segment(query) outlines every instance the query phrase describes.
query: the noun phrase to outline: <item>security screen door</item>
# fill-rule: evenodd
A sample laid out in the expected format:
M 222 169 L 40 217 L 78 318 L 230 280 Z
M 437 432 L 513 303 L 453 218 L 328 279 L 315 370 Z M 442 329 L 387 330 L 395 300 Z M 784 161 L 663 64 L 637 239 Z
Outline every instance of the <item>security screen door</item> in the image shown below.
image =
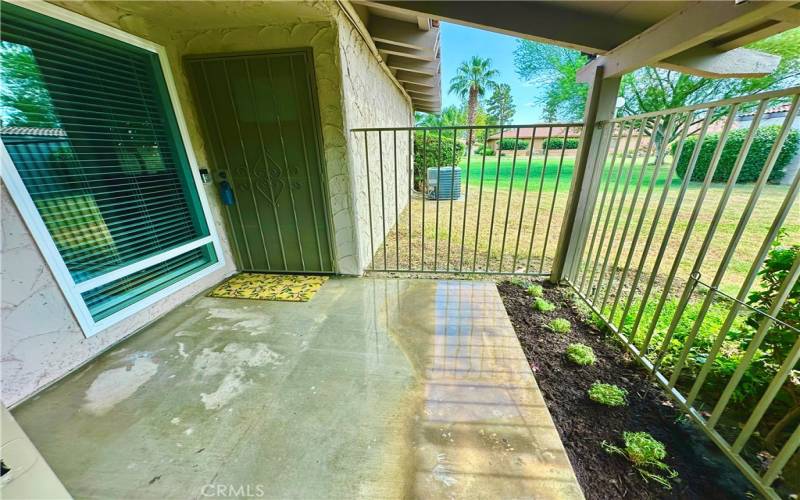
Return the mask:
M 313 62 L 310 51 L 301 49 L 286 52 L 193 57 L 187 59 L 187 67 L 201 117 L 210 161 L 221 193 L 226 189 L 222 183 L 227 182 L 233 192 L 233 203 L 225 205 L 230 231 L 230 237 L 240 269 L 256 271 L 334 273 L 334 267 L 330 239 L 325 176 L 323 164 L 319 121 L 313 81 Z

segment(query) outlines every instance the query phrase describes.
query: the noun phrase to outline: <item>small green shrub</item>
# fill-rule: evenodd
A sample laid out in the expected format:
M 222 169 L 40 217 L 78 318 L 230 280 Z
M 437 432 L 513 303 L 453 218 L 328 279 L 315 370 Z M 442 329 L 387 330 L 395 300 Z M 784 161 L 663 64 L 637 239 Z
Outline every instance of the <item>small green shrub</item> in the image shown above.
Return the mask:
M 499 141 L 499 146 L 501 150 L 523 150 L 527 149 L 529 145 L 529 141 L 521 140 L 523 139 L 516 140 L 513 138 L 504 138 Z
M 566 143 L 566 147 L 564 147 L 564 141 L 563 137 L 553 137 L 543 141 L 543 148 L 552 150 L 557 149 L 561 149 L 563 148 L 568 150 L 577 149 L 579 145 L 579 139 L 575 138 L 567 138 Z
M 475 154 L 480 155 L 489 156 L 493 156 L 495 155 L 495 151 L 491 148 L 487 146 L 488 147 L 481 147 L 475 150 Z
M 509 278 L 508 282 L 516 286 L 527 289 L 530 285 L 530 281 L 522 278 L 515 277 L 510 279 Z
M 430 130 L 426 135 L 419 131 L 415 133 L 414 146 L 414 164 L 415 180 L 418 182 L 424 181 L 426 173 L 425 171 L 428 167 L 447 166 L 458 165 L 465 151 L 465 145 L 463 141 L 458 138 L 455 142 L 455 149 L 452 134 L 447 135 L 443 134 L 440 143 L 438 134 Z
M 531 296 L 536 298 L 540 298 L 543 297 L 543 288 L 541 285 L 537 284 L 531 284 L 527 289 L 527 293 Z
M 620 454 L 629 460 L 645 481 L 654 480 L 667 489 L 671 489 L 670 479 L 676 479 L 679 474 L 663 462 L 667 454 L 664 444 L 652 437 L 648 432 L 623 432 L 623 439 L 626 447 L 622 448 L 603 441 L 602 446 L 605 451 L 612 454 Z M 667 476 L 662 475 L 663 471 Z
M 567 346 L 566 353 L 568 359 L 576 364 L 583 366 L 592 365 L 595 363 L 596 359 L 593 349 L 585 344 L 578 343 L 574 343 Z
M 759 176 L 771 149 L 777 138 L 781 128 L 776 125 L 760 127 L 756 133 L 737 181 L 739 183 L 747 183 L 756 181 Z M 726 182 L 731 172 L 748 133 L 749 127 L 730 131 L 712 180 L 716 182 Z M 783 178 L 785 168 L 794 157 L 800 147 L 800 131 L 792 130 L 787 137 L 768 180 L 774 183 L 778 182 Z M 691 177 L 691 181 L 703 181 L 720 138 L 720 134 L 708 134 L 703 142 L 696 165 Z M 677 173 L 682 179 L 685 174 L 697 140 L 697 136 L 686 138 L 677 167 Z M 673 144 L 673 155 L 677 145 Z
M 541 312 L 550 312 L 555 310 L 556 306 L 550 302 L 543 298 L 535 298 L 533 305 L 534 310 L 537 310 Z
M 757 361 L 749 366 L 745 374 L 761 383 L 750 392 L 754 395 L 760 394 L 766 385 L 775 375 L 779 366 L 790 357 L 798 338 L 797 330 L 800 326 L 800 280 L 794 283 L 777 315 L 781 323 L 773 322 L 762 342 Z M 748 298 L 750 304 L 760 310 L 769 310 L 776 299 L 789 276 L 791 269 L 800 256 L 800 245 L 784 245 L 785 230 L 781 230 L 759 273 L 761 280 L 759 288 L 751 292 Z M 799 376 L 788 377 L 781 389 L 781 396 L 785 401 L 793 403 L 785 414 L 790 415 L 800 410 L 800 372 L 796 372 Z M 753 312 L 746 318 L 746 323 L 749 328 L 741 337 L 744 346 L 749 344 L 764 318 L 763 314 Z M 782 418 L 764 437 L 765 443 L 769 448 L 774 446 L 793 419 Z
M 624 335 L 629 336 L 637 314 L 642 307 L 640 324 L 633 339 L 635 345 L 641 350 L 651 323 L 654 327 L 652 337 L 645 351 L 647 358 L 652 361 L 656 359 L 679 302 L 677 297 L 668 298 L 660 312 L 656 318 L 658 300 L 652 298 L 643 305 L 639 299 L 633 301 L 627 315 L 622 319 L 622 308 L 618 308 L 612 323 L 622 326 L 621 330 Z M 746 316 L 739 315 L 734 322 L 721 351 L 714 361 L 704 388 L 710 394 L 718 393 L 725 386 L 741 360 L 741 346 L 746 339 L 748 329 L 745 323 Z M 697 374 L 707 360 L 707 355 L 725 321 L 730 309 L 729 304 L 721 301 L 715 301 L 708 310 L 700 326 L 683 371 L 686 377 L 692 378 Z M 679 358 L 688 337 L 698 318 L 702 308 L 702 300 L 691 300 L 682 313 L 662 360 L 660 370 L 669 376 L 675 364 Z M 756 354 L 754 361 L 735 390 L 732 401 L 736 403 L 743 403 L 758 395 L 769 382 L 771 377 L 765 376 L 761 370 L 753 369 L 752 366 L 760 366 L 766 361 L 764 353 L 760 349 Z M 610 305 L 603 312 L 610 314 Z
M 589 398 L 593 401 L 609 406 L 625 406 L 627 403 L 626 398 L 627 392 L 624 388 L 611 384 L 607 384 L 596 381 L 591 387 L 588 392 Z
M 567 320 L 563 318 L 557 318 L 550 321 L 548 325 L 549 329 L 554 332 L 563 334 L 568 333 L 571 329 L 571 323 Z

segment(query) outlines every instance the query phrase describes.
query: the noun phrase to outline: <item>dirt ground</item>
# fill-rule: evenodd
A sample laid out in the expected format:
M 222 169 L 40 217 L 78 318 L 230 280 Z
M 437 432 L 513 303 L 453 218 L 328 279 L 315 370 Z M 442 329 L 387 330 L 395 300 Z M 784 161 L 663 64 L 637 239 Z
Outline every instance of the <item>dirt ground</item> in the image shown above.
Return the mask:
M 498 285 L 505 306 L 541 389 L 586 497 L 590 499 L 625 498 L 645 499 L 650 498 L 747 498 L 751 491 L 750 484 L 701 432 L 690 424 L 654 384 L 648 381 L 645 374 L 631 358 L 627 357 L 621 347 L 612 343 L 594 328 L 583 322 L 559 289 L 545 288 L 545 297 L 558 306 L 552 313 L 534 312 L 531 307 L 532 299 L 520 286 L 505 282 Z M 665 444 L 668 455 L 665 462 L 679 473 L 678 478 L 671 481 L 672 489 L 668 490 L 653 481 L 646 482 L 624 457 L 607 453 L 600 445 L 604 441 L 622 446 L 622 431 L 646 431 Z M 628 390 L 628 405 L 616 408 L 601 405 L 590 400 L 586 392 L 594 381 L 616 384 Z M 593 366 L 578 367 L 566 360 L 564 353 L 567 344 L 580 342 L 592 347 L 598 360 Z M 566 334 L 552 333 L 544 327 L 554 317 L 564 317 L 572 323 L 572 331 Z
M 424 201 L 418 193 L 412 193 L 410 204 L 406 198 L 395 220 L 394 205 L 385 206 L 388 233 L 385 248 L 378 239 L 375 243 L 374 269 L 379 270 L 472 271 L 509 272 L 548 272 L 555 253 L 568 194 L 568 185 L 562 184 L 557 192 L 544 190 L 540 195 L 535 189 L 523 192 L 520 185 L 497 190 L 470 185 L 460 200 Z M 764 189 L 721 284 L 722 290 L 735 295 L 786 193 L 786 186 L 768 186 Z M 625 265 L 643 205 L 645 189 L 640 192 L 628 230 L 624 231 L 633 195 L 630 188 L 614 232 L 618 201 L 609 216 L 608 206 L 603 207 L 595 246 L 590 256 L 589 251 L 594 225 L 590 230 L 583 263 L 598 261 L 601 268 L 607 254 L 609 271 L 619 252 L 618 268 Z M 710 282 L 737 226 L 742 211 L 748 200 L 752 186 L 742 185 L 736 187 L 722 216 L 701 270 L 702 280 Z M 680 264 L 678 276 L 688 276 L 720 199 L 723 187 L 715 184 L 709 191 Z M 687 191 L 661 265 L 662 274 L 666 275 L 675 258 L 680 241 L 686 230 L 700 188 L 693 184 Z M 645 264 L 646 276 L 651 270 L 669 217 L 677 197 L 677 187 L 669 191 Z M 659 190 L 652 196 L 634 251 L 632 267 L 638 265 L 658 201 Z M 800 206 L 794 206 L 784 226 L 789 234 L 786 242 L 800 241 Z M 380 202 L 373 198 L 373 232 L 376 238 L 383 233 Z M 600 244 L 605 218 L 609 219 L 605 237 Z M 627 280 L 632 281 L 634 273 L 628 273 Z

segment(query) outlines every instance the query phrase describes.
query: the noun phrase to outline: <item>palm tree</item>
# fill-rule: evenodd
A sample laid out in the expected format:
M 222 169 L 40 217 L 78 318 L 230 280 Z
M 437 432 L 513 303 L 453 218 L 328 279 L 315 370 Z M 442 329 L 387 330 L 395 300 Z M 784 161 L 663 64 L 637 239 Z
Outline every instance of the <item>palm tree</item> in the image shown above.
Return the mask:
M 456 106 L 450 105 L 451 106 L 444 107 L 439 114 L 433 114 L 417 112 L 415 116 L 417 126 L 434 127 L 450 127 L 462 125 L 464 122 L 464 112 Z
M 451 79 L 450 84 L 449 93 L 454 93 L 467 101 L 467 125 L 474 125 L 479 99 L 485 95 L 486 88 L 493 87 L 497 84 L 491 79 L 498 75 L 498 71 L 491 67 L 491 59 L 487 58 L 485 59 L 478 56 L 473 56 L 467 61 L 462 62 L 457 69 L 456 76 Z M 471 144 L 472 134 L 470 134 L 469 144 Z

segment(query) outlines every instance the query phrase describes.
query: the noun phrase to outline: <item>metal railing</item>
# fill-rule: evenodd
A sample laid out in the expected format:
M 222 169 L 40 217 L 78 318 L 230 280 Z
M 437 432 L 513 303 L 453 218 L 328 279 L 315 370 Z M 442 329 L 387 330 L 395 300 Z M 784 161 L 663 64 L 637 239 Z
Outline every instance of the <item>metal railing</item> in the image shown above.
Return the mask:
M 794 124 L 799 123 L 800 87 L 615 119 L 593 124 L 594 139 L 580 146 L 598 150 L 582 156 L 567 146 L 567 139 L 582 139 L 583 123 L 508 126 L 367 128 L 352 130 L 363 160 L 362 183 L 367 192 L 365 251 L 371 257 L 370 272 L 418 273 L 548 276 L 555 257 L 563 262 L 565 281 L 686 413 L 697 423 L 765 497 L 778 498 L 773 485 L 800 445 L 800 427 L 783 390 L 797 373 L 800 351 L 799 326 L 788 324 L 780 318 L 798 284 L 800 257 L 780 277 L 781 283 L 767 305 L 754 306 L 748 301 L 773 246 L 785 227 L 793 227 L 795 242 L 800 244 L 800 210 L 794 205 L 800 191 L 800 170 L 788 185 L 774 186 L 776 168 Z M 769 377 L 743 401 L 737 391 L 748 382 L 750 367 L 765 363 L 765 341 L 777 325 L 794 337 L 782 359 L 770 358 Z M 561 224 L 569 204 L 585 207 L 579 228 Z M 756 458 L 761 436 L 775 434 L 772 459 Z M 726 371 L 715 370 L 733 344 L 738 345 L 735 363 Z M 502 150 L 501 139 L 526 140 L 525 149 Z M 772 143 L 764 147 L 763 126 L 772 124 Z M 767 111 L 776 104 L 789 104 L 782 117 Z M 573 170 L 592 173 L 575 176 L 590 184 L 573 186 Z M 559 149 L 543 148 L 543 139 L 558 140 Z M 461 186 L 438 183 L 461 175 Z M 576 158 L 587 158 L 586 165 L 576 165 Z M 447 152 L 464 148 L 462 157 Z
M 547 276 L 561 227 L 560 216 L 567 201 L 575 152 L 580 140 L 582 123 L 531 124 L 530 125 L 368 128 L 353 129 L 355 148 L 363 158 L 360 184 L 366 189 L 366 216 L 369 271 L 399 273 L 442 273 Z
M 800 191 L 800 171 L 786 187 L 767 185 L 797 117 L 800 88 L 793 89 L 614 119 L 600 124 L 605 154 L 601 180 L 580 256 L 566 278 L 573 288 L 653 377 L 756 486 L 763 495 L 778 498 L 772 486 L 800 445 L 800 426 L 786 428 L 779 437 L 771 462 L 760 465 L 747 445 L 758 431 L 762 436 L 797 409 L 781 400 L 780 391 L 800 362 L 800 336 L 796 325 L 789 325 L 777 319 L 800 275 L 800 257 L 793 260 L 767 310 L 754 307 L 748 303 L 773 245 L 787 223 L 800 228 L 800 215 L 794 205 Z M 767 334 L 777 323 L 796 339 L 784 358 L 775 361 L 767 387 L 734 408 L 733 395 L 760 354 Z M 780 127 L 770 148 L 758 167 L 755 182 L 737 183 L 744 170 L 759 156 L 752 145 L 763 142 L 760 133 L 766 110 L 776 103 L 790 103 L 783 117 L 769 118 Z M 727 371 L 714 369 L 724 350 L 734 344 L 742 348 L 735 367 Z M 740 336 L 745 317 L 758 324 L 750 338 Z M 724 146 L 735 135 L 742 142 L 738 151 Z M 713 153 L 702 147 L 714 135 Z M 640 147 L 644 136 L 654 138 L 646 147 Z M 729 165 L 730 172 L 722 171 L 722 163 Z

